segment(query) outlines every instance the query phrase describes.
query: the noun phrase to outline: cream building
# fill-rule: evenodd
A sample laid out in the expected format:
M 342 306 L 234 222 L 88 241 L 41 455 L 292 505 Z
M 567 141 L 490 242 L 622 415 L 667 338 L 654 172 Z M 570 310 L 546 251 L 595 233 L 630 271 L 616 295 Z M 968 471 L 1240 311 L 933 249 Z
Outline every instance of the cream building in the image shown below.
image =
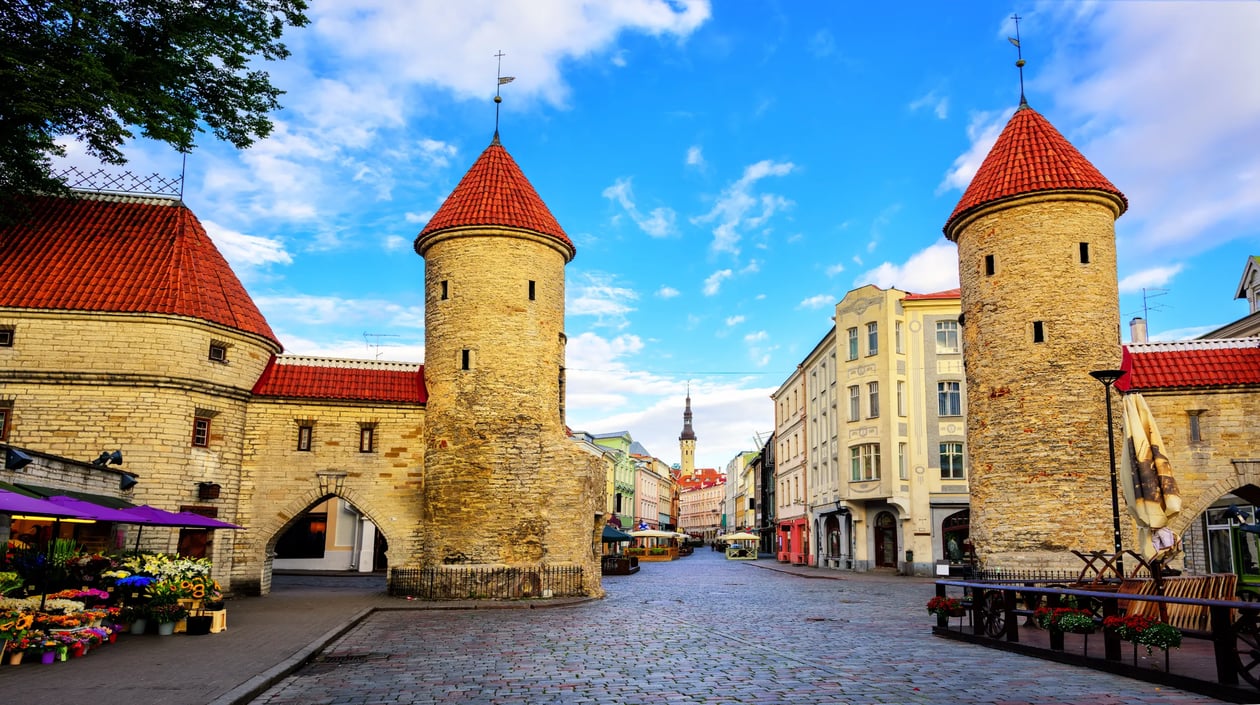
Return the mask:
M 771 396 L 775 406 L 775 440 L 777 453 L 774 479 L 776 528 L 775 553 L 777 560 L 797 564 L 806 564 L 810 555 L 808 538 L 810 522 L 806 501 L 808 487 L 806 471 L 807 443 L 805 404 L 807 399 L 803 367 L 799 366 Z

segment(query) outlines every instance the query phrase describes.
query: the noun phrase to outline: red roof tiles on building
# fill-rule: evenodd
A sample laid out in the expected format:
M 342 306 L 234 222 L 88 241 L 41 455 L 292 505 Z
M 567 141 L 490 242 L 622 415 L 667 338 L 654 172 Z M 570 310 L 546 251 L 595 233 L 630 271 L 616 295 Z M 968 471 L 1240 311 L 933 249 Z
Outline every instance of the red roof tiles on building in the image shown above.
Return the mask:
M 909 293 L 902 299 L 911 301 L 916 300 L 943 300 L 960 298 L 961 294 L 960 288 L 931 293 L 917 294 Z
M 1243 338 L 1155 343 L 1128 344 L 1124 348 L 1121 368 L 1128 372 L 1114 384 L 1121 391 L 1143 391 L 1153 389 L 1255 386 L 1260 385 L 1260 338 Z
M 1101 191 L 1117 199 L 1121 213 L 1127 209 L 1127 198 L 1042 116 L 1025 104 L 1017 109 L 981 165 L 944 227 L 947 238 L 955 239 L 952 227 L 961 217 L 971 211 L 1008 198 L 1044 191 Z
M 447 229 L 471 226 L 499 226 L 523 229 L 550 236 L 561 242 L 571 255 L 576 251 L 573 244 L 514 160 L 500 143 L 497 136 L 490 146 L 486 148 L 415 240 L 417 245 L 428 236 Z
M 273 357 L 252 390 L 254 396 L 373 402 L 425 403 L 427 399 L 423 367 L 417 364 L 286 356 Z
M 22 200 L 29 210 L 18 222 L 0 228 L 0 307 L 52 310 L 163 314 L 196 318 L 262 337 L 280 346 L 269 325 L 194 214 L 180 202 L 167 198 L 88 195 L 73 197 L 35 197 Z

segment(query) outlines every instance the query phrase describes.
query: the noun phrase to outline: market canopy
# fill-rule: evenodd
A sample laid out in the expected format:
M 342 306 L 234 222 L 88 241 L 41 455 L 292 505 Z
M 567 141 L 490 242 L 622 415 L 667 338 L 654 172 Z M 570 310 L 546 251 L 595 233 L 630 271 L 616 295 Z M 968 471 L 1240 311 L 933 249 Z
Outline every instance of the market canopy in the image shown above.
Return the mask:
M 200 522 L 210 519 L 199 515 L 175 513 L 163 510 L 147 505 L 141 505 L 127 509 L 126 513 L 144 520 L 135 522 L 149 525 L 179 527 L 210 528 Z
M 45 501 L 79 512 L 86 517 L 99 521 L 137 524 L 152 523 L 123 509 L 115 509 L 103 506 L 84 500 L 62 495 L 49 496 Z
M 652 529 L 646 530 L 629 531 L 629 536 L 637 538 L 677 538 L 675 532 Z
M 19 515 L 43 517 L 54 519 L 70 518 L 77 519 L 93 519 L 91 517 L 78 510 L 45 500 L 35 498 L 6 490 L 0 488 L 0 513 L 12 515 Z
M 603 526 L 602 542 L 608 543 L 623 542 L 630 542 L 634 537 L 610 525 Z
M 183 519 L 188 523 L 181 525 L 192 528 L 221 529 L 242 529 L 243 527 L 235 524 L 192 512 L 185 511 L 177 513 L 174 515 Z
M 754 534 L 747 532 L 740 532 L 722 536 L 718 536 L 716 540 L 729 542 L 732 541 L 757 541 L 761 538 Z

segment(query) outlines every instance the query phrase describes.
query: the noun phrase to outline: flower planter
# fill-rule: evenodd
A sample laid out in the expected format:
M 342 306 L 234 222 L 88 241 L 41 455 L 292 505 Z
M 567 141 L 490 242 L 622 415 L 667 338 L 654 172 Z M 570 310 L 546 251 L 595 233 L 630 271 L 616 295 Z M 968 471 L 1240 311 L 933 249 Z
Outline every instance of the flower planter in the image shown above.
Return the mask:
M 186 633 L 190 635 L 209 635 L 214 617 L 208 616 L 189 616 L 186 621 Z
M 41 654 L 41 664 L 47 665 L 52 664 L 56 661 L 57 657 L 57 653 L 50 651 Z
M 138 635 L 145 633 L 147 626 L 147 620 L 143 618 L 138 618 L 133 621 L 130 628 L 130 633 Z
M 175 622 L 159 622 L 157 628 L 159 636 L 168 636 L 173 634 L 175 629 Z
M 25 652 L 21 651 L 17 651 L 9 654 L 8 657 L 8 664 L 15 666 L 22 664 L 23 657 Z

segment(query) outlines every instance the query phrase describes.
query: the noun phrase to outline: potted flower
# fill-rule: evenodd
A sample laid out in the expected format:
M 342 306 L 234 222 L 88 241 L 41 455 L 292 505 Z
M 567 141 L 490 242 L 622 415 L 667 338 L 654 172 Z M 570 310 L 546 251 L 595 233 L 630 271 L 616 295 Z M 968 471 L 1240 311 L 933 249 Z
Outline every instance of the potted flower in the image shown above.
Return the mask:
M 1033 619 L 1038 625 L 1047 630 L 1068 633 L 1076 633 L 1089 634 L 1096 630 L 1096 625 L 1092 613 L 1088 610 L 1069 607 L 1054 608 L 1044 607 L 1038 609 L 1034 612 Z
M 185 619 L 188 615 L 188 610 L 177 602 L 150 603 L 148 610 L 149 617 L 157 622 L 159 635 L 173 635 L 175 623 L 180 620 Z
M 954 598 L 939 596 L 935 596 L 927 602 L 927 611 L 931 614 L 941 617 L 961 616 L 965 613 L 961 602 L 958 598 Z
M 8 642 L 23 638 L 30 630 L 35 619 L 31 614 L 15 610 L 0 610 L 0 652 L 4 651 Z
M 33 645 L 32 640 L 29 636 L 22 636 L 22 637 L 9 641 L 4 650 L 4 655 L 7 661 L 11 665 L 20 665 L 26 652 L 32 649 Z
M 1165 622 L 1156 621 L 1152 623 L 1136 635 L 1135 643 L 1144 645 L 1149 656 L 1154 648 L 1159 648 L 1166 652 L 1171 648 L 1179 648 L 1182 641 L 1182 634 L 1179 629 Z

